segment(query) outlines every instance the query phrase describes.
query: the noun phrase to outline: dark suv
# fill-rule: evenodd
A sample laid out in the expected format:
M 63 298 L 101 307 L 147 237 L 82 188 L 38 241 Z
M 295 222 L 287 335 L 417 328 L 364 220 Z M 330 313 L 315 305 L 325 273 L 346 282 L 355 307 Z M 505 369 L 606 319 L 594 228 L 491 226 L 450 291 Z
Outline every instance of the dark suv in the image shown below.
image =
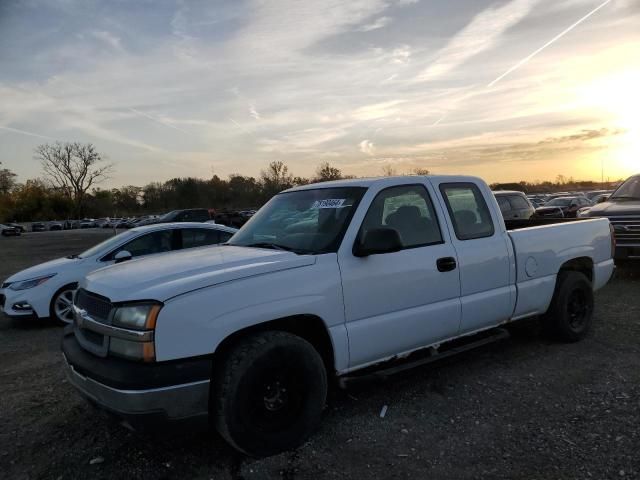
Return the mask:
M 619 260 L 628 259 L 640 260 L 640 175 L 635 175 L 626 180 L 605 202 L 597 204 L 580 213 L 579 217 L 607 217 L 613 225 L 617 244 L 615 258 Z
M 202 208 L 175 210 L 168 213 L 159 218 L 155 223 L 184 222 L 204 222 L 210 220 L 211 218 L 209 210 Z

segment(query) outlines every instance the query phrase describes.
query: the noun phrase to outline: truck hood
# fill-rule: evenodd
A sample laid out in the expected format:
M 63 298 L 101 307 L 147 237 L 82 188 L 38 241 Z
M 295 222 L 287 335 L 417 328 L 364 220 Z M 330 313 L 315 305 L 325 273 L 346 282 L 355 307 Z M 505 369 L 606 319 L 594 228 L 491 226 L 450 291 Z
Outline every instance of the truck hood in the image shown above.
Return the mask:
M 86 290 L 105 296 L 114 302 L 141 300 L 157 300 L 162 301 L 191 291 L 253 276 L 311 265 L 315 263 L 315 257 L 310 255 L 297 255 L 291 252 L 234 246 L 215 246 L 185 250 L 181 252 L 156 255 L 111 266 L 90 273 L 81 284 Z
M 17 273 L 6 279 L 6 282 L 14 282 L 28 280 L 52 274 L 59 274 L 66 270 L 70 267 L 76 265 L 84 260 L 79 258 L 58 258 L 60 259 L 53 260 L 28 268 Z
M 625 200 L 617 201 L 613 201 L 608 201 L 591 207 L 589 211 L 589 216 L 611 216 L 640 215 L 640 200 Z

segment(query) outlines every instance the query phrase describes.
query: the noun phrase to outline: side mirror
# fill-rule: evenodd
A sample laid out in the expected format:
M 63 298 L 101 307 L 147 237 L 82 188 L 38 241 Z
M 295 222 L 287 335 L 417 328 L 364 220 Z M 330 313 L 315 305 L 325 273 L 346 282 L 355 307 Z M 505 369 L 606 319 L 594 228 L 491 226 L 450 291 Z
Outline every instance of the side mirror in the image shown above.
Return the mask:
M 364 237 L 354 245 L 353 252 L 354 256 L 359 257 L 365 257 L 371 255 L 378 254 L 391 253 L 399 251 L 403 248 L 402 242 L 398 231 L 392 228 L 380 228 L 367 231 Z
M 119 263 L 130 260 L 134 257 L 132 255 L 129 251 L 123 250 L 121 250 L 115 255 L 114 259 L 116 264 Z

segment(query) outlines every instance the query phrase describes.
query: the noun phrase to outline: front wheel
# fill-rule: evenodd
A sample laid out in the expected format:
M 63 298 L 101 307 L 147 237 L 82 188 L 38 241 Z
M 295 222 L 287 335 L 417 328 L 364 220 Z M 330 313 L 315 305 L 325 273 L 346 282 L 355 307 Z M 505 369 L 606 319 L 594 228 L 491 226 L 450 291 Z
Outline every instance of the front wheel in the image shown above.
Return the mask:
M 327 373 L 321 357 L 311 344 L 298 336 L 283 331 L 268 331 L 250 335 L 235 344 L 215 370 L 212 392 L 211 412 L 217 430 L 235 448 L 249 455 L 259 457 L 271 455 L 293 448 L 301 444 L 319 425 L 327 394 Z
M 52 299 L 50 309 L 50 317 L 63 324 L 69 324 L 73 323 L 73 298 L 75 291 L 77 288 L 77 284 L 71 284 L 63 287 L 55 293 Z
M 583 273 L 572 271 L 565 271 L 558 274 L 557 286 L 549 309 L 542 319 L 545 329 L 555 337 L 562 341 L 571 342 L 576 342 L 585 338 L 591 329 L 594 303 L 593 288 L 591 282 Z

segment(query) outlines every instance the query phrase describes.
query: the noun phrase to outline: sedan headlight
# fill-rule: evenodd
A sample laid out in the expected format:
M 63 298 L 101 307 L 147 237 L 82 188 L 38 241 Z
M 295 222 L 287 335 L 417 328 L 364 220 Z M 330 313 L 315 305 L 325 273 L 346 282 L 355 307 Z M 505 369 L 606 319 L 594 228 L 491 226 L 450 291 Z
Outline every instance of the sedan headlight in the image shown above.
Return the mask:
M 118 327 L 129 328 L 137 330 L 154 330 L 157 318 L 161 305 L 156 303 L 141 303 L 122 306 L 116 309 L 113 319 L 113 325 Z
M 16 291 L 24 290 L 36 287 L 44 283 L 48 280 L 56 275 L 55 273 L 48 275 L 39 277 L 23 281 L 13 282 L 9 287 L 9 289 Z

